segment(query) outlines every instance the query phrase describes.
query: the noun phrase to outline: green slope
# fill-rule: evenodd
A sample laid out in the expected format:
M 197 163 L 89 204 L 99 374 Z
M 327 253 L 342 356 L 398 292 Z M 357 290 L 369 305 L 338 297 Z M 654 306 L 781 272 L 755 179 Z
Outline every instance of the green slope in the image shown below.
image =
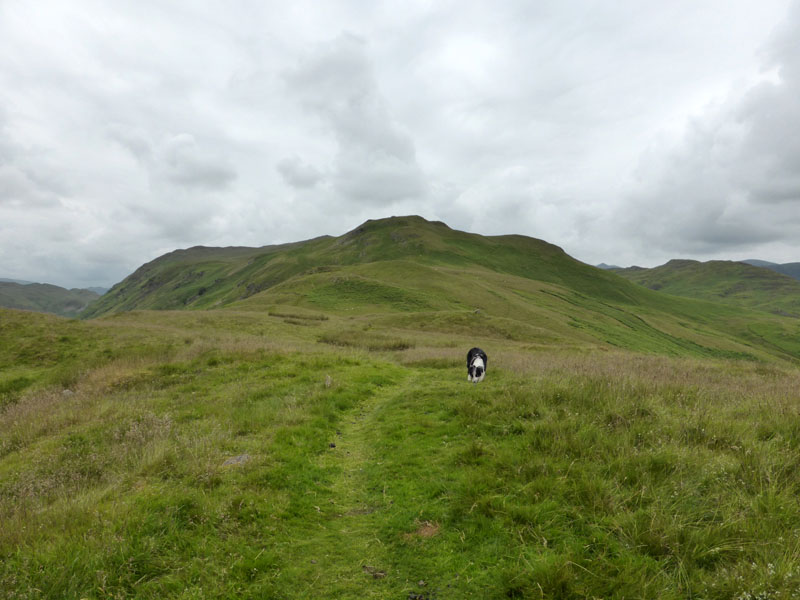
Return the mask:
M 0 307 L 51 313 L 63 316 L 75 317 L 87 308 L 94 301 L 101 297 L 95 292 L 84 289 L 66 289 L 55 285 L 34 283 L 26 284 L 21 284 L 13 282 L 0 282 Z
M 632 286 L 620 285 L 619 281 L 569 257 L 560 248 L 539 240 L 522 236 L 487 237 L 453 230 L 442 223 L 429 222 L 419 217 L 396 217 L 371 221 L 340 237 L 325 237 L 298 243 L 260 248 L 195 248 L 173 252 L 148 263 L 113 288 L 82 316 L 93 317 L 122 310 L 145 309 L 206 308 L 223 306 L 269 289 L 294 277 L 336 268 L 394 260 L 410 260 L 418 264 L 466 268 L 483 267 L 489 270 L 563 285 L 588 294 L 618 301 L 635 300 Z
M 767 269 L 790 276 L 795 279 L 800 279 L 800 263 L 797 262 L 780 264 L 763 261 L 752 260 L 742 261 L 742 262 Z
M 637 267 L 614 270 L 617 274 L 643 286 L 666 293 L 685 297 L 702 299 L 800 318 L 800 281 L 767 268 L 759 267 L 740 262 L 724 261 L 701 262 L 690 260 L 673 260 L 663 265 L 649 269 Z
M 426 313 L 430 329 L 420 329 L 420 314 L 402 310 L 352 315 L 342 305 L 327 314 L 285 305 L 275 310 L 133 311 L 85 321 L 0 309 L 0 597 L 35 599 L 334 598 L 348 600 L 380 599 L 635 598 L 792 598 L 800 586 L 799 372 L 796 366 L 764 355 L 760 361 L 655 356 L 609 350 L 598 343 L 569 348 L 557 339 L 519 339 L 436 321 L 453 311 Z M 490 353 L 488 378 L 477 386 L 465 382 L 463 361 L 466 348 L 477 342 Z M 377 316 L 398 325 L 412 318 L 415 329 L 366 326 Z M 584 319 L 578 293 L 560 292 Z M 558 285 L 524 280 L 548 290 L 555 308 Z M 764 323 L 796 322 L 763 313 Z M 480 273 L 487 295 L 497 284 Z M 707 305 L 677 298 L 684 308 Z
M 346 331 L 333 332 L 328 338 L 331 343 L 382 345 L 363 329 L 398 330 L 402 340 L 412 331 L 471 334 L 488 338 L 522 340 L 534 345 L 557 343 L 565 346 L 620 348 L 675 355 L 757 357 L 766 354 L 800 358 L 799 322 L 732 307 L 656 293 L 610 273 L 578 262 L 552 244 L 521 236 L 487 237 L 458 231 L 417 217 L 400 217 L 367 222 L 344 236 L 319 238 L 290 245 L 261 248 L 198 248 L 170 253 L 140 268 L 97 302 L 85 316 L 135 309 L 215 308 L 295 315 L 296 322 L 307 322 L 306 315 L 341 315 L 352 319 Z

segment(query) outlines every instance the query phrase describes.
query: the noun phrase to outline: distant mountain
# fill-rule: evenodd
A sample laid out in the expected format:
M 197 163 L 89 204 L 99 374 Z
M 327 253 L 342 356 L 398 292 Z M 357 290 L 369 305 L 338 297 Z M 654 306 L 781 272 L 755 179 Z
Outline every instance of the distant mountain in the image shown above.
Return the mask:
M 723 261 L 700 262 L 692 260 L 672 260 L 665 264 L 651 269 L 637 267 L 615 270 L 618 275 L 651 289 L 678 296 L 708 300 L 791 316 L 800 317 L 800 282 L 789 276 L 764 267 L 743 262 Z
M 750 259 L 742 262 L 752 265 L 768 269 L 791 277 L 800 280 L 800 262 L 797 262 L 780 264 L 752 259 Z
M 371 220 L 338 237 L 326 236 L 295 243 L 257 248 L 219 248 L 197 247 L 171 252 L 143 265 L 95 302 L 80 316 L 91 318 L 132 310 L 220 310 L 235 318 L 236 313 L 260 313 L 269 318 L 306 326 L 328 318 L 367 319 L 367 328 L 439 331 L 443 336 L 466 335 L 470 340 L 498 338 L 540 343 L 588 344 L 680 355 L 752 357 L 765 352 L 800 358 L 800 343 L 790 332 L 796 331 L 796 320 L 722 304 L 658 293 L 570 257 L 560 248 L 541 240 L 519 235 L 484 236 L 451 229 L 446 224 L 411 216 Z M 331 343 L 349 345 L 348 339 L 335 337 Z
M 84 289 L 73 289 L 69 290 L 55 285 L 34 283 L 24 284 L 5 281 L 0 283 L 0 307 L 50 313 L 68 317 L 75 317 L 101 296 L 95 292 Z
M 616 265 L 610 265 L 605 263 L 601 263 L 597 265 L 596 266 L 596 267 L 604 270 L 610 270 L 619 269 L 622 268 Z
M 30 285 L 36 283 L 30 281 L 13 279 L 5 278 L 0 278 L 0 283 L 16 283 L 22 285 Z M 101 287 L 89 287 L 80 289 L 85 289 L 91 291 L 101 296 L 107 292 L 109 288 Z
M 749 264 L 753 266 L 769 268 L 774 266 L 778 266 L 778 264 L 773 262 L 760 260 L 756 259 L 748 259 L 740 261 L 746 264 Z
M 617 277 L 575 260 L 558 247 L 544 241 L 519 235 L 483 236 L 454 230 L 440 222 L 431 222 L 417 216 L 371 220 L 339 237 L 326 236 L 295 243 L 257 248 L 219 248 L 197 247 L 171 252 L 143 265 L 92 305 L 82 316 L 88 318 L 122 310 L 149 309 L 219 308 L 269 293 L 270 297 L 284 301 L 289 295 L 300 298 L 321 296 L 324 289 L 330 289 L 330 295 L 315 301 L 320 306 L 327 303 L 356 305 L 360 300 L 369 304 L 404 306 L 403 310 L 469 305 L 478 290 L 465 287 L 468 272 L 478 269 L 561 285 L 610 301 L 629 301 L 628 293 L 636 287 L 622 285 Z M 442 289 L 434 296 L 406 292 L 407 284 L 416 276 L 423 277 L 426 288 L 436 283 L 438 267 L 463 270 L 462 281 Z M 366 280 L 366 270 L 381 272 L 370 276 L 381 283 Z

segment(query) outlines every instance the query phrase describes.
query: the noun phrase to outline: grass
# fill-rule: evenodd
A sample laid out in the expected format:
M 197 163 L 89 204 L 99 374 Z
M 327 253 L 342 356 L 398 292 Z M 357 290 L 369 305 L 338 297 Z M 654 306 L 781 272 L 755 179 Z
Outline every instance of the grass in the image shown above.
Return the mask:
M 452 312 L 410 314 L 404 311 L 348 316 L 276 305 L 268 311 L 134 312 L 83 323 L 7 310 L 1 313 L 0 507 L 0 596 L 10 598 L 794 598 L 800 589 L 800 373 L 793 363 L 765 353 L 756 359 L 705 354 L 672 342 L 635 352 L 605 345 L 567 324 L 535 342 L 499 316 Z M 480 385 L 467 384 L 462 356 L 477 338 L 491 357 L 488 378 Z M 486 319 L 485 338 L 469 330 L 476 318 Z M 594 326 L 616 330 L 600 318 Z
M 709 261 L 704 263 L 688 260 L 673 260 L 663 265 L 650 269 L 635 267 L 627 269 L 615 269 L 616 273 L 630 280 L 652 289 L 679 296 L 703 299 L 736 306 L 741 306 L 787 316 L 800 317 L 800 282 L 790 276 L 767 269 L 733 261 Z
M 641 295 L 639 288 L 611 274 L 600 271 L 570 258 L 559 248 L 543 241 L 521 236 L 487 237 L 453 230 L 441 223 L 434 223 L 412 216 L 368 221 L 354 230 L 339 237 L 325 237 L 292 244 L 261 248 L 194 248 L 172 252 L 145 264 L 84 311 L 83 317 L 94 317 L 122 310 L 149 309 L 220 308 L 279 288 L 288 282 L 311 288 L 312 309 L 347 310 L 354 305 L 381 306 L 400 311 L 423 310 L 454 302 L 447 287 L 440 285 L 432 298 L 418 290 L 419 269 L 442 267 L 458 271 L 495 272 L 575 289 L 612 302 L 636 302 Z M 376 264 L 392 267 L 413 264 L 412 281 L 388 282 L 381 267 L 377 276 L 364 277 Z M 438 286 L 426 277 L 421 283 L 429 290 Z M 341 298 L 344 293 L 352 298 L 349 304 Z M 283 292 L 296 293 L 296 285 Z
M 61 316 L 74 317 L 86 309 L 91 302 L 99 298 L 98 294 L 92 291 L 84 289 L 75 289 L 69 290 L 54 285 L 34 283 L 28 284 L 22 284 L 10 282 L 0 282 L 0 307 L 38 311 L 61 315 Z

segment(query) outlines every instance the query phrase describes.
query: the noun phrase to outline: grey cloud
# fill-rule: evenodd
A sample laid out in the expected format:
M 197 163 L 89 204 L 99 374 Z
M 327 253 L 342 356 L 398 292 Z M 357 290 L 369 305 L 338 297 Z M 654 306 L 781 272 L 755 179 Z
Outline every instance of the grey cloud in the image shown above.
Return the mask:
M 717 253 L 778 241 L 797 246 L 800 241 L 796 227 L 800 219 L 800 139 L 795 132 L 800 131 L 800 55 L 797 41 L 800 37 L 800 4 L 795 4 L 785 25 L 771 42 L 765 69 L 779 73 L 779 80 L 768 79 L 730 96 L 691 121 L 680 144 L 654 149 L 642 160 L 636 185 L 627 198 L 626 214 L 619 215 L 627 233 L 636 236 L 643 246 L 655 245 L 674 253 L 698 252 Z
M 352 199 L 384 205 L 407 198 L 418 196 L 424 192 L 424 186 L 421 176 L 416 167 L 394 156 L 388 155 L 380 155 L 356 149 L 351 149 L 341 153 L 336 162 L 335 184 L 340 193 L 347 199 Z
M 38 183 L 31 174 L 20 168 L 9 164 L 0 164 L 0 205 L 4 205 L 20 207 L 38 207 L 57 205 L 59 200 L 54 193 Z
M 193 136 L 186 134 L 180 134 L 169 139 L 164 145 L 162 151 L 162 172 L 168 180 L 179 185 L 217 190 L 225 188 L 236 179 L 236 172 L 220 155 L 197 144 Z
M 423 194 L 425 189 L 424 177 L 416 159 L 414 145 L 409 135 L 403 132 L 391 117 L 374 76 L 373 68 L 367 55 L 365 42 L 356 36 L 344 34 L 333 41 L 319 46 L 299 65 L 284 75 L 288 86 L 305 108 L 322 120 L 333 133 L 338 145 L 338 153 L 334 161 L 332 177 L 335 188 L 345 198 L 378 205 L 384 205 Z
M 776 241 L 779 254 L 751 254 L 783 263 L 798 259 L 797 156 L 798 38 L 796 13 L 763 54 L 770 78 L 712 109 L 698 110 L 756 68 L 753 52 L 784 15 L 786 0 L 645 3 L 629 0 L 613 3 L 509 0 L 494 7 L 475 1 L 403 4 L 345 0 L 325 4 L 299 0 L 279 15 L 272 4 L 246 0 L 232 4 L 120 0 L 112 5 L 78 1 L 37 0 L 0 13 L 0 264 L 22 279 L 80 278 L 103 271 L 102 283 L 112 283 L 158 253 L 189 245 L 265 244 L 343 232 L 367 218 L 414 212 L 481 233 L 523 233 L 553 241 L 577 256 L 617 263 L 623 250 L 639 239 L 639 254 L 656 247 L 664 260 L 676 251 L 732 251 L 740 241 L 765 249 L 760 240 Z M 643 160 L 637 185 L 625 190 L 633 166 L 659 129 L 671 134 L 693 112 L 698 115 L 680 144 L 658 147 Z M 627 220 L 623 233 L 613 226 Z
M 212 190 L 226 189 L 236 178 L 237 174 L 220 153 L 198 144 L 193 135 L 186 133 L 170 136 L 154 144 L 145 133 L 137 129 L 118 125 L 109 128 L 108 136 L 130 152 L 146 170 L 155 183 L 166 182 L 179 186 Z
M 143 163 L 148 163 L 152 160 L 153 154 L 152 144 L 144 132 L 136 128 L 119 124 L 113 124 L 108 129 L 107 133 L 109 138 L 118 143 L 127 150 L 139 161 Z
M 277 163 L 276 168 L 287 184 L 295 188 L 305 189 L 313 187 L 323 180 L 324 176 L 317 168 L 312 165 L 305 163 L 297 157 L 292 157 L 283 159 Z
M 12 141 L 6 131 L 4 120 L 4 114 L 0 111 L 0 205 L 26 208 L 52 206 L 58 203 L 60 194 L 64 194 L 66 190 L 63 184 L 59 184 L 55 179 L 52 174 L 47 172 L 46 165 L 42 165 L 42 161 L 33 159 L 30 152 Z

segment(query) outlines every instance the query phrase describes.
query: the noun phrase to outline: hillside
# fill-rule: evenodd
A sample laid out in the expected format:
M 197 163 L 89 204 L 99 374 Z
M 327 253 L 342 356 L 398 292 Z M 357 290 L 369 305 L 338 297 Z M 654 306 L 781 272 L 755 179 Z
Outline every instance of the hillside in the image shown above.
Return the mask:
M 360 319 L 352 323 L 353 332 L 333 334 L 332 343 L 353 344 L 352 340 L 374 336 L 357 330 L 364 327 L 386 330 L 457 332 L 504 339 L 526 340 L 532 344 L 556 343 L 576 347 L 608 347 L 678 355 L 755 357 L 764 354 L 800 358 L 798 323 L 711 303 L 672 297 L 645 289 L 612 273 L 578 262 L 550 243 L 522 236 L 483 236 L 462 232 L 415 216 L 369 221 L 343 236 L 319 238 L 299 243 L 261 248 L 195 248 L 173 252 L 146 264 L 107 293 L 83 315 L 89 317 L 136 309 L 223 309 L 272 313 L 341 315 Z
M 620 276 L 651 289 L 673 295 L 706 300 L 794 317 L 800 317 L 800 281 L 768 269 L 740 262 L 724 261 L 701 262 L 690 260 L 672 260 L 665 264 L 651 269 L 636 267 L 613 270 Z
M 261 248 L 197 248 L 175 251 L 144 265 L 95 304 L 104 314 L 84 321 L 0 308 L 0 598 L 310 598 L 443 600 L 447 598 L 788 598 L 800 585 L 800 558 L 794 541 L 800 516 L 798 452 L 800 445 L 800 319 L 657 292 L 573 259 L 556 246 L 523 236 L 486 237 L 457 231 L 413 216 L 371 221 L 342 236 Z M 487 377 L 481 384 L 466 383 L 464 360 L 467 349 L 477 344 L 489 354 Z
M 567 256 L 560 248 L 536 239 L 514 235 L 489 237 L 452 230 L 443 223 L 428 222 L 420 217 L 394 217 L 370 221 L 339 237 L 324 237 L 297 243 L 259 248 L 214 248 L 198 247 L 172 252 L 146 264 L 114 287 L 83 316 L 92 317 L 122 310 L 147 309 L 218 308 L 271 289 L 293 278 L 335 271 L 347 272 L 349 268 L 390 261 L 409 261 L 426 267 L 475 268 L 558 284 L 606 299 L 626 300 L 630 286 L 619 286 L 616 279 L 597 275 L 594 269 Z
M 779 264 L 760 260 L 750 259 L 741 262 L 755 266 L 762 267 L 791 277 L 795 279 L 800 279 L 800 263 L 796 262 Z
M 75 317 L 84 310 L 94 301 L 100 297 L 96 292 L 84 289 L 66 289 L 55 285 L 34 283 L 24 284 L 12 282 L 0 282 L 0 307 L 50 313 L 70 317 Z
M 327 312 L 288 307 L 189 311 L 132 311 L 86 321 L 0 309 L 0 598 L 320 598 L 363 599 L 652 598 L 789 598 L 800 585 L 800 561 L 795 542 L 800 516 L 797 419 L 800 383 L 797 366 L 763 352 L 756 360 L 693 357 L 698 348 L 671 348 L 679 357 L 619 351 L 568 324 L 561 338 L 538 336 L 510 320 L 505 331 L 485 327 L 503 321 L 470 312 L 470 321 L 446 322 L 431 314 L 383 313 L 398 326 L 377 325 L 374 314 L 337 304 Z M 490 354 L 487 379 L 477 386 L 464 381 L 465 350 L 477 343 Z M 610 331 L 633 331 L 635 320 L 620 320 L 596 325 Z M 796 321 L 764 314 L 761 326 Z M 503 275 L 493 281 L 475 277 L 488 293 Z M 583 306 L 572 305 L 572 314 L 587 319 Z

